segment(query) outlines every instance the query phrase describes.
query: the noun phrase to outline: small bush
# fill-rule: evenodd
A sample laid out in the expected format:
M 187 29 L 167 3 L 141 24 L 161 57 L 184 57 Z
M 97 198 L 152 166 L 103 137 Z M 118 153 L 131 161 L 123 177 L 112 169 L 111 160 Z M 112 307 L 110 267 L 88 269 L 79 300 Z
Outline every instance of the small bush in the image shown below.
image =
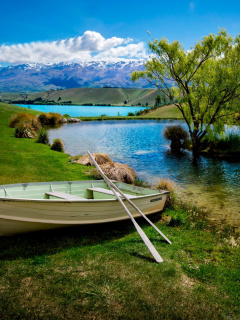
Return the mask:
M 66 118 L 70 118 L 70 115 L 66 114 L 64 114 L 63 117 Z
M 176 213 L 176 215 L 171 217 L 170 221 L 169 221 L 168 225 L 172 227 L 178 227 L 185 224 L 186 219 L 185 216 L 182 215 L 178 213 Z
M 136 115 L 132 112 L 128 112 L 128 116 L 134 116 Z
M 49 113 L 50 119 L 50 124 L 56 124 L 63 123 L 64 119 L 62 115 L 58 113 Z
M 15 128 L 21 124 L 28 124 L 36 130 L 38 130 L 42 127 L 41 126 L 40 122 L 39 122 L 37 117 L 31 114 L 22 112 L 24 113 L 18 113 L 12 116 L 10 120 L 9 125 L 11 128 Z
M 48 125 L 49 123 L 49 122 L 48 118 L 47 113 L 42 113 L 38 116 L 39 122 L 43 125 Z
M 36 138 L 37 134 L 35 130 L 31 124 L 27 123 L 21 123 L 17 125 L 15 129 L 14 136 L 18 138 Z
M 186 147 L 186 146 L 188 143 L 188 134 L 186 130 L 180 125 L 175 125 L 171 126 L 167 126 L 163 134 L 166 139 L 171 141 L 171 150 L 180 151 L 181 148 Z
M 64 122 L 64 118 L 61 114 L 57 113 L 53 113 L 49 112 L 51 113 L 42 113 L 38 116 L 39 122 L 43 125 L 53 125 L 57 124 L 62 123 Z
M 45 129 L 41 128 L 37 133 L 37 138 L 36 142 L 39 143 L 45 144 L 47 145 L 49 144 L 49 140 L 48 133 Z
M 60 139 L 55 139 L 52 144 L 51 147 L 52 150 L 60 152 L 64 152 L 64 144 L 62 140 Z
M 239 153 L 240 151 L 240 135 L 234 132 L 229 134 L 222 137 L 220 136 L 216 136 L 209 138 L 208 136 L 204 137 L 203 141 L 202 142 L 202 148 L 205 149 L 209 149 L 210 151 L 224 154 L 233 153 Z

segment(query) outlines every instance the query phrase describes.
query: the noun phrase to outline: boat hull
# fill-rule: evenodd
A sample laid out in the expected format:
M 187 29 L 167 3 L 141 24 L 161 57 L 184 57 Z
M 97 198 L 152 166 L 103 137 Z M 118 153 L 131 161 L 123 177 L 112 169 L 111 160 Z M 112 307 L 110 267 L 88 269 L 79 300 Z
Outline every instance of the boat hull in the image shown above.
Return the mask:
M 76 201 L 67 200 L 31 199 L 16 199 L 0 198 L 0 235 L 12 235 L 20 233 L 25 233 L 34 231 L 52 229 L 80 225 L 105 223 L 129 219 L 128 215 L 125 212 L 117 199 L 89 199 Z M 130 200 L 146 215 L 161 211 L 164 207 L 167 195 L 167 192 L 136 197 Z M 141 215 L 125 200 L 123 200 L 133 217 L 138 217 Z

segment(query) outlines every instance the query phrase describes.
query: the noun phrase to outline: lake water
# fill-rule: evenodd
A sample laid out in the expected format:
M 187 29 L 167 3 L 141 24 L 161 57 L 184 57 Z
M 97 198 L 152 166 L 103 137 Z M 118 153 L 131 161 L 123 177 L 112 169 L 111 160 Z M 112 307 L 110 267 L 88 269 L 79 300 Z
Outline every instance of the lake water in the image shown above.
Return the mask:
M 70 115 L 72 117 L 97 117 L 103 115 L 103 114 L 109 116 L 127 116 L 129 112 L 135 113 L 137 111 L 145 109 L 145 107 L 133 106 L 135 107 L 123 106 L 89 106 L 67 105 L 30 105 L 18 104 L 18 106 L 22 107 L 26 107 L 25 108 L 29 106 L 31 109 L 40 111 L 45 112 L 51 112 Z
M 240 164 L 235 161 L 213 159 L 202 156 L 200 161 L 196 164 L 192 164 L 192 157 L 191 153 L 187 151 L 178 156 L 170 152 L 169 143 L 163 136 L 163 131 L 167 125 L 179 123 L 178 121 L 160 120 L 126 120 L 122 121 L 101 121 L 83 122 L 79 124 L 67 124 L 59 128 L 49 130 L 50 141 L 56 138 L 62 139 L 65 145 L 66 153 L 72 155 L 85 154 L 88 149 L 91 153 L 100 152 L 109 154 L 113 160 L 117 162 L 126 163 L 135 169 L 140 178 L 155 183 L 158 178 L 167 178 L 175 181 L 180 188 L 179 193 L 184 199 L 188 199 L 198 206 L 212 210 L 211 217 L 218 220 L 225 219 L 234 225 L 240 225 Z

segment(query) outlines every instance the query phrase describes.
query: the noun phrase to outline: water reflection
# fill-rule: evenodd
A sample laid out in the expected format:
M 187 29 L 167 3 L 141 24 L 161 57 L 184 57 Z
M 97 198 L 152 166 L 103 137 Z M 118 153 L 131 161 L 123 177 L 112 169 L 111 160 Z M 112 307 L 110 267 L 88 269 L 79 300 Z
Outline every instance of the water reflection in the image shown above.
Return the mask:
M 137 171 L 139 177 L 149 181 L 155 183 L 158 178 L 168 178 L 177 182 L 181 189 L 180 194 L 184 197 L 189 199 L 198 205 L 209 208 L 213 208 L 213 216 L 227 217 L 231 222 L 240 224 L 240 166 L 238 162 L 222 160 L 201 156 L 200 161 L 194 162 L 193 161 L 191 152 L 185 151 L 179 154 L 171 153 L 168 142 L 163 138 L 163 131 L 166 125 L 174 123 L 179 123 L 179 121 L 159 121 L 151 120 L 133 121 L 115 121 L 93 122 L 85 122 L 73 125 L 68 124 L 60 128 L 49 130 L 50 141 L 56 138 L 60 138 L 64 141 L 66 152 L 72 155 L 81 154 L 85 154 L 87 149 L 93 152 L 101 152 L 108 153 L 114 161 L 127 163 Z

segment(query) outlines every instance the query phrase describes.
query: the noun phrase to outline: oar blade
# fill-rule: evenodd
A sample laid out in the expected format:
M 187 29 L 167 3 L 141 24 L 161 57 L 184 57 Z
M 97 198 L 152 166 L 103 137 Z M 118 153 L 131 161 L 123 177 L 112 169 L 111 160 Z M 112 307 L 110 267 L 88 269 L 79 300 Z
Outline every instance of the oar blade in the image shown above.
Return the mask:
M 156 261 L 158 263 L 164 262 L 163 261 L 163 260 L 161 256 L 159 254 L 156 249 L 153 245 L 149 239 L 143 231 L 137 224 L 137 226 L 135 225 L 136 228 L 140 236 L 149 250 Z

